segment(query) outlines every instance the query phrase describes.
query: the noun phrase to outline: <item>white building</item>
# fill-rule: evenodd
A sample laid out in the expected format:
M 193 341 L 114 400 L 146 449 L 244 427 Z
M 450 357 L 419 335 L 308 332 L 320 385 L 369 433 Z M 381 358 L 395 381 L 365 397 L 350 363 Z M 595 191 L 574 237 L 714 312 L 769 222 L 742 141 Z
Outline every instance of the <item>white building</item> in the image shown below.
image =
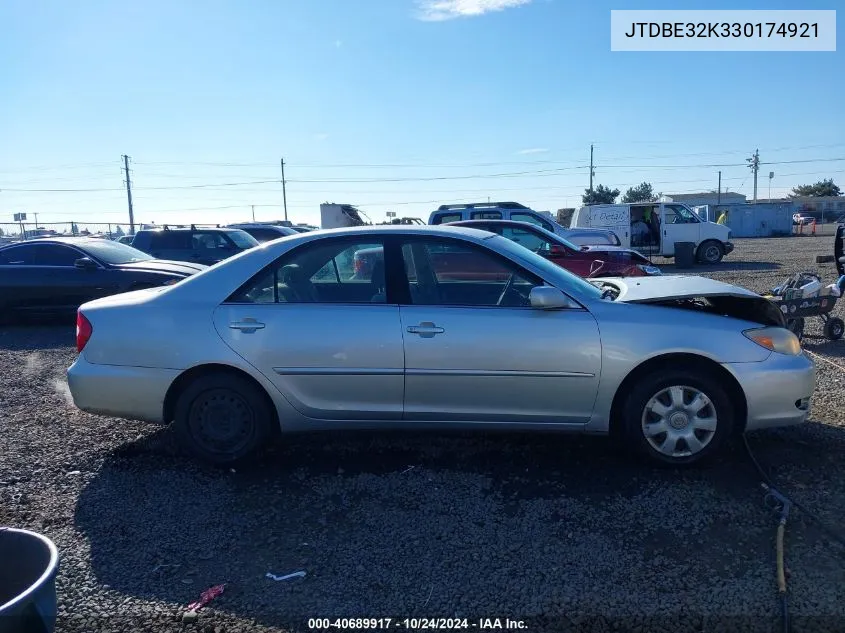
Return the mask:
M 688 205 L 689 207 L 704 205 L 708 205 L 715 206 L 719 204 L 736 204 L 748 202 L 746 196 L 742 194 L 731 192 L 723 192 L 719 194 L 716 192 L 699 192 L 701 193 L 667 194 L 661 196 L 660 201 L 665 202 L 676 202 Z

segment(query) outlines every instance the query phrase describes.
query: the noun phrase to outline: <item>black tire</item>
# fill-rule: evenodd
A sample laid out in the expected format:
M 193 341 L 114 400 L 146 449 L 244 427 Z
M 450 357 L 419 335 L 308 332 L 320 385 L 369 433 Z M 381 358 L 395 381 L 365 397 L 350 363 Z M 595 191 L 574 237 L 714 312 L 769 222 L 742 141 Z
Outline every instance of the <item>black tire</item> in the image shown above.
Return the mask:
M 805 321 L 803 317 L 796 317 L 798 318 L 788 319 L 787 322 L 787 328 L 795 334 L 799 341 L 803 340 L 803 334 L 805 325 Z
M 676 368 L 669 368 L 643 376 L 628 393 L 623 402 L 622 414 L 627 444 L 635 448 L 641 456 L 662 465 L 677 467 L 687 467 L 704 463 L 717 454 L 732 433 L 735 425 L 734 411 L 735 407 L 717 378 L 705 370 L 693 371 Z M 690 405 L 696 392 L 706 397 L 707 403 L 699 412 L 701 416 L 686 417 L 687 426 L 679 428 L 683 421 L 683 409 L 671 406 L 666 407 L 664 399 L 659 401 L 668 411 L 665 419 L 676 418 L 662 425 L 668 430 L 664 433 L 654 433 L 650 442 L 646 435 L 646 426 L 654 425 L 652 414 L 646 414 L 646 408 L 653 399 L 671 387 L 681 387 L 682 400 L 686 406 Z M 678 454 L 669 455 L 660 451 L 651 443 L 664 444 L 668 439 L 671 432 L 676 439 L 674 444 Z M 702 445 L 699 449 L 690 442 L 695 439 Z M 691 440 L 684 439 L 680 434 L 692 435 Z M 715 426 L 711 429 L 703 428 L 704 424 Z
M 713 265 L 720 263 L 724 256 L 724 250 L 720 242 L 713 240 L 708 240 L 699 245 L 696 257 L 700 263 Z
M 244 377 L 223 371 L 199 377 L 187 385 L 178 396 L 174 411 L 174 429 L 183 447 L 196 457 L 206 462 L 217 465 L 229 465 L 237 463 L 252 455 L 265 445 L 272 434 L 275 418 L 266 394 L 262 389 Z M 209 408 L 217 408 L 216 412 Z
M 840 340 L 845 332 L 845 323 L 841 318 L 833 317 L 827 320 L 824 326 L 824 333 L 825 337 L 832 341 Z

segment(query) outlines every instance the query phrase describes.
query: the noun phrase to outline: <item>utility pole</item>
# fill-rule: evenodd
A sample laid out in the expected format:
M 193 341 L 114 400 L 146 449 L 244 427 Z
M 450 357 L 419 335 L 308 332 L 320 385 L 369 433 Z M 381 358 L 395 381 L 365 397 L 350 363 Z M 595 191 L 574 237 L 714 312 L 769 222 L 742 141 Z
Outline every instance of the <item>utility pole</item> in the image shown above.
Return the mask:
M 38 229 L 38 220 L 37 218 L 38 214 L 36 213 L 34 213 L 34 214 L 36 229 Z
M 759 150 L 755 150 L 755 152 L 751 158 L 745 159 L 749 164 L 749 168 L 752 170 L 754 179 L 754 186 L 753 201 L 756 205 L 757 201 L 758 175 L 759 165 Z
M 288 219 L 286 200 L 286 182 L 285 178 L 284 169 L 285 163 L 283 157 L 280 162 L 281 164 L 281 169 L 283 193 L 284 215 L 286 222 Z
M 589 187 L 589 191 L 593 191 L 593 179 L 594 175 L 593 156 L 593 144 L 591 144 L 590 149 L 590 164 Z
M 721 169 L 718 173 L 718 180 L 717 199 L 717 204 L 718 206 L 721 202 Z
M 130 234 L 135 234 L 135 230 L 134 216 L 131 189 L 131 182 L 129 166 L 129 158 L 126 154 L 122 156 L 124 162 L 125 182 L 127 194 L 130 228 Z
M 254 208 L 255 210 L 255 205 L 251 205 L 252 215 L 252 221 L 255 222 L 255 213 Z

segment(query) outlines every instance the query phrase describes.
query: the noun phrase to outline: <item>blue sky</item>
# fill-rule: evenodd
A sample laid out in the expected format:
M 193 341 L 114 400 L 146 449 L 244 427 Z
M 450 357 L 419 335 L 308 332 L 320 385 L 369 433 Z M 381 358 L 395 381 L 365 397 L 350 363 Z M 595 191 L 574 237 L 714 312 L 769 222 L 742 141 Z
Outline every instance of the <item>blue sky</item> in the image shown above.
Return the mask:
M 845 126 L 843 120 L 845 53 L 708 53 L 623 53 L 610 51 L 610 9 L 702 9 L 692 2 L 573 2 L 569 0 L 274 0 L 222 1 L 4 0 L 0 10 L 0 202 L 0 222 L 11 221 L 13 212 L 39 213 L 39 221 L 127 221 L 126 196 L 122 190 L 121 153 L 132 158 L 136 221 L 223 222 L 250 219 L 252 204 L 259 219 L 282 218 L 279 158 L 285 157 L 289 216 L 295 221 L 318 222 L 320 201 L 356 203 L 377 222 L 389 210 L 425 218 L 438 203 L 494 199 L 520 201 L 542 211 L 577 205 L 588 181 L 589 145 L 595 143 L 596 182 L 622 188 L 647 180 L 664 193 L 715 189 L 720 163 L 724 186 L 751 196 L 750 170 L 739 164 L 759 147 L 763 164 L 759 196 L 768 197 L 768 171 L 775 171 L 772 195 L 780 195 L 796 184 L 832 177 L 845 186 L 845 157 Z M 839 2 L 774 2 L 743 2 L 742 9 L 836 9 Z M 707 2 L 705 8 L 738 8 L 727 2 Z

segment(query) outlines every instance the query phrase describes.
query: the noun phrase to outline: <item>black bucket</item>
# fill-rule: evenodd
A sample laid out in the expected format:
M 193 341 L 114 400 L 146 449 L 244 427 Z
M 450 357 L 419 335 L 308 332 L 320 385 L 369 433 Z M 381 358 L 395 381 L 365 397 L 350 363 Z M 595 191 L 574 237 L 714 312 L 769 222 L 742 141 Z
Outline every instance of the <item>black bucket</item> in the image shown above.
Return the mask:
M 695 261 L 695 243 L 691 242 L 675 242 L 674 246 L 675 250 L 675 264 L 676 268 L 683 269 L 693 268 Z
M 54 544 L 43 535 L 22 529 L 0 528 L 0 633 L 54 633 L 57 611 L 57 601 L 55 579 L 58 568 L 58 551 Z

